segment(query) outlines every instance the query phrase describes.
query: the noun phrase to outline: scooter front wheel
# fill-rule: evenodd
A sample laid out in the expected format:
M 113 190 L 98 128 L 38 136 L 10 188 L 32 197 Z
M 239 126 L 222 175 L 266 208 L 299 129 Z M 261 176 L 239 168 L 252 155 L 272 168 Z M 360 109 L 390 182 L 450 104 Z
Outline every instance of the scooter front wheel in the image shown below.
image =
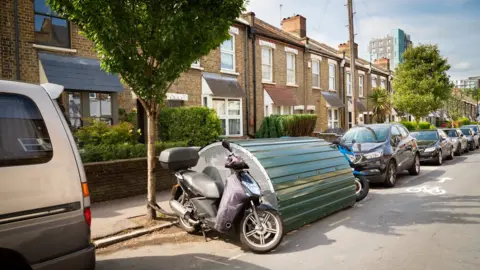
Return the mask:
M 357 176 L 355 177 L 356 193 L 356 201 L 358 202 L 362 200 L 368 195 L 369 191 L 369 183 L 367 179 L 365 177 L 361 176 Z
M 261 224 L 257 224 L 253 211 L 248 212 L 241 221 L 240 226 L 240 242 L 254 253 L 266 253 L 276 248 L 281 242 L 283 238 L 283 222 L 278 212 L 273 210 L 263 210 L 257 209 L 257 214 Z

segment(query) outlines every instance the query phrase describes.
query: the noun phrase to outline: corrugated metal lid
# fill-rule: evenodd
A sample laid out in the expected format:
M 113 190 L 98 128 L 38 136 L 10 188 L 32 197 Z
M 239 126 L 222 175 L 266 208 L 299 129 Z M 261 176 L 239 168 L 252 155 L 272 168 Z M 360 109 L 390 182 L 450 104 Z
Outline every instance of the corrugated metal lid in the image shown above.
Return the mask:
M 89 91 L 108 92 L 123 92 L 124 89 L 117 75 L 107 73 L 100 68 L 100 62 L 95 59 L 84 58 L 75 56 L 69 56 L 46 53 L 39 53 L 39 58 L 46 75 L 48 82 L 63 85 L 65 89 Z
M 265 84 L 264 88 L 276 106 L 293 106 L 298 105 L 297 101 L 296 100 L 292 89 L 287 87 L 273 86 L 266 86 Z
M 328 104 L 332 107 L 338 108 L 342 108 L 346 106 L 345 105 L 339 98 L 336 93 L 322 92 L 322 95 L 325 99 Z
M 245 92 L 238 82 L 236 78 L 229 77 L 214 73 L 203 72 L 202 74 L 210 89 L 214 96 L 223 97 L 234 97 L 241 98 L 245 96 Z

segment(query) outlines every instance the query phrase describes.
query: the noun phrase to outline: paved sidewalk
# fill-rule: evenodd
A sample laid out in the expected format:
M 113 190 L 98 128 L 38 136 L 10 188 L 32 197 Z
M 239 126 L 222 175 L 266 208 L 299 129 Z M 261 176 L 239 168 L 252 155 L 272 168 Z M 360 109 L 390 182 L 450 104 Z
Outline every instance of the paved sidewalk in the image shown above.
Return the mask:
M 98 203 L 93 204 L 91 207 L 93 220 L 91 228 L 92 238 L 96 239 L 119 233 L 125 230 L 137 228 L 140 226 L 129 220 L 129 218 L 145 215 L 146 213 L 146 195 L 138 196 Z M 168 204 L 170 196 L 170 191 L 157 192 L 157 204 L 168 211 L 172 211 Z

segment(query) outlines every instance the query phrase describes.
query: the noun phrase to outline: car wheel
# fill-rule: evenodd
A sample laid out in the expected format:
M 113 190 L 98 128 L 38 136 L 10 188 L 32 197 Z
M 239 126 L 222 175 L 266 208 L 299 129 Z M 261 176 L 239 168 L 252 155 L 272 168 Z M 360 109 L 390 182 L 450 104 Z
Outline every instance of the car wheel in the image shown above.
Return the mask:
M 390 161 L 387 167 L 386 173 L 385 176 L 385 183 L 384 181 L 385 186 L 390 187 L 391 187 L 395 186 L 397 174 L 397 170 L 396 165 L 394 161 Z
M 470 151 L 474 151 L 475 149 L 475 143 L 473 142 L 470 146 Z
M 464 153 L 469 153 L 469 146 L 468 143 L 464 150 Z
M 463 150 L 461 145 L 460 143 L 457 147 L 457 151 L 456 154 L 457 156 L 461 156 L 463 152 Z
M 454 152 L 453 147 L 451 147 L 449 156 L 446 158 L 449 160 L 453 160 L 454 156 Z
M 416 154 L 412 166 L 409 170 L 409 174 L 412 175 L 419 175 L 420 171 L 420 161 L 419 156 L 420 155 Z
M 440 165 L 438 166 L 442 165 L 443 161 L 443 154 L 441 150 L 438 152 L 438 156 L 436 161 L 436 165 Z

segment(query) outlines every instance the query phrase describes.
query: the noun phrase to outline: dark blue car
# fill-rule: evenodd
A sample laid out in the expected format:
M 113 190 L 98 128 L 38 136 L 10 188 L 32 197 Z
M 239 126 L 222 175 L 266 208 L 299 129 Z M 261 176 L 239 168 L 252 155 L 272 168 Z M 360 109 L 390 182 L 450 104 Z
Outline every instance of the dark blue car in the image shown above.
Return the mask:
M 396 184 L 397 173 L 408 170 L 411 175 L 418 175 L 420 172 L 420 159 L 416 139 L 412 137 L 406 128 L 400 124 L 373 124 L 353 127 L 342 137 L 342 142 L 352 147 L 353 151 L 357 154 L 363 154 L 362 161 L 356 165 L 356 169 L 363 171 L 370 182 L 377 183 L 384 183 L 387 187 L 392 187 Z

